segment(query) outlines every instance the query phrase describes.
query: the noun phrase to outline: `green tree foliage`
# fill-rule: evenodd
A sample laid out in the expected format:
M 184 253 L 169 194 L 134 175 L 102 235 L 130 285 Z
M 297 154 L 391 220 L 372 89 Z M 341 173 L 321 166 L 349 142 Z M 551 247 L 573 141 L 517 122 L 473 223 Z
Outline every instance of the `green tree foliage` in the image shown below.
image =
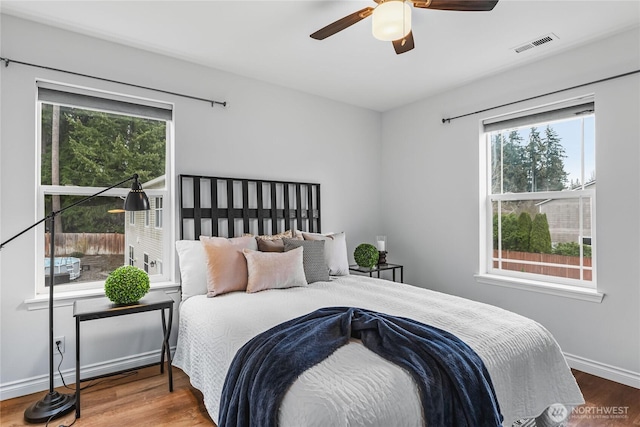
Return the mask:
M 570 256 L 580 256 L 580 247 L 579 243 L 575 242 L 568 242 L 564 243 L 558 243 L 553 249 L 553 254 L 559 255 Z M 583 255 L 586 257 L 592 257 L 591 252 L 592 253 L 590 245 L 583 245 Z
M 513 213 L 501 215 L 502 219 L 501 223 L 502 241 L 502 250 L 517 250 L 518 234 L 518 219 L 517 215 Z M 498 249 L 498 215 L 494 213 L 493 222 L 493 226 L 494 248 Z
M 502 219 L 502 223 L 501 227 L 502 237 L 501 245 L 503 250 L 539 253 L 552 253 L 552 248 L 550 232 L 546 214 L 536 214 L 533 220 L 528 212 L 521 212 L 520 214 L 510 213 L 501 215 Z M 498 215 L 494 213 L 493 220 L 493 238 L 494 248 L 498 249 Z
M 539 172 L 542 166 L 541 157 L 544 149 L 539 132 L 534 126 L 530 130 L 529 139 L 525 153 L 529 187 L 527 191 L 533 192 L 538 191 Z
M 516 246 L 515 250 L 523 252 L 529 251 L 530 243 L 530 238 L 532 226 L 532 220 L 530 214 L 527 212 L 521 212 L 519 216 L 518 215 L 517 225 Z
M 502 134 L 494 134 L 492 144 L 492 159 L 493 163 L 492 168 L 492 191 L 495 193 L 501 193 L 500 182 L 502 181 L 503 187 L 501 191 L 505 193 L 512 192 L 521 192 L 527 185 L 527 176 L 524 152 L 522 149 L 523 140 L 517 131 L 511 131 L 507 137 Z
M 567 175 L 564 169 L 565 150 L 557 133 L 551 126 L 547 125 L 542 135 L 538 127 L 530 127 L 528 136 L 526 140 L 518 130 L 492 134 L 492 193 L 514 193 L 544 191 L 557 191 L 568 188 Z
M 568 174 L 564 170 L 564 163 L 563 158 L 566 157 L 564 148 L 556 131 L 548 124 L 545 130 L 543 142 L 540 147 L 540 167 L 538 173 L 538 190 L 551 191 L 559 191 L 567 187 L 568 182 L 567 178 Z
M 532 222 L 530 238 L 529 252 L 538 253 L 545 253 L 549 254 L 552 253 L 552 245 L 548 222 L 546 214 L 536 214 Z
M 60 107 L 59 159 L 60 185 L 102 187 L 108 187 L 136 173 L 140 176 L 141 183 L 165 175 L 166 122 L 67 107 Z M 124 222 L 122 216 L 108 214 L 101 197 L 83 204 L 83 209 L 72 209 L 64 213 L 64 232 L 123 232 Z M 51 132 L 44 129 L 51 129 L 52 105 L 42 105 L 42 156 L 41 179 L 43 184 L 51 184 Z M 63 207 L 79 199 L 75 197 L 65 197 Z M 51 209 L 49 200 L 46 208 Z M 130 182 L 122 186 L 128 187 Z

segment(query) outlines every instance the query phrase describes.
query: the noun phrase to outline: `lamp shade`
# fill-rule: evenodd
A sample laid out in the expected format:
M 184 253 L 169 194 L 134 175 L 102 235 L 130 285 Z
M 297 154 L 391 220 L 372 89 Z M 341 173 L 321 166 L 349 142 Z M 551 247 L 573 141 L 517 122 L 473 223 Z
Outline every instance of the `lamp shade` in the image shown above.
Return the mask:
M 393 41 L 398 40 L 406 36 L 411 30 L 411 7 L 408 2 L 401 0 L 387 0 L 376 7 L 373 12 L 372 19 L 372 32 L 375 38 L 384 41 Z
M 134 175 L 134 181 L 132 184 L 131 189 L 124 203 L 124 211 L 142 211 L 150 209 L 150 204 L 148 198 L 146 194 L 143 190 L 141 185 L 138 179 L 138 175 Z

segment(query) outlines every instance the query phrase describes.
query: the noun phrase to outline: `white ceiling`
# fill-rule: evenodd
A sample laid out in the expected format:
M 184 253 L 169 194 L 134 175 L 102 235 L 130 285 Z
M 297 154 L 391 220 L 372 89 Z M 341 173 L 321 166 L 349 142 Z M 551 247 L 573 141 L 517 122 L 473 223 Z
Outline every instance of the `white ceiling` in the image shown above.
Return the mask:
M 551 55 L 566 49 L 640 25 L 640 0 L 559 1 L 500 0 L 492 12 L 459 12 L 413 9 L 413 30 L 416 48 L 402 55 L 396 55 L 390 42 L 377 41 L 371 34 L 370 17 L 323 41 L 312 40 L 309 34 L 342 17 L 367 6 L 376 6 L 373 1 L 344 0 L 340 1 L 243 1 L 4 1 L 0 2 L 2 12 L 132 46 L 378 111 L 384 111 L 469 82 L 475 79 Z M 549 33 L 557 34 L 558 40 L 518 54 L 512 49 Z

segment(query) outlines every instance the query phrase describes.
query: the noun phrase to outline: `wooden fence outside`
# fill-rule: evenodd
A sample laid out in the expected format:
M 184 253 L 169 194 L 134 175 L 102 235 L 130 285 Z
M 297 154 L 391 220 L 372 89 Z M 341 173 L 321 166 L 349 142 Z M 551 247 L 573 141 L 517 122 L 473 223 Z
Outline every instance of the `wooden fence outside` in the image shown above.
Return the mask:
M 75 252 L 81 253 L 85 255 L 124 255 L 125 238 L 124 234 L 118 233 L 57 233 L 55 240 L 55 256 L 68 256 Z M 50 242 L 50 234 L 45 232 L 45 256 L 49 256 Z
M 576 268 L 566 267 L 566 265 L 575 266 L 580 266 L 580 257 L 548 254 L 508 251 L 502 251 L 502 270 L 518 271 L 543 275 L 576 279 L 580 279 L 580 269 Z M 592 257 L 583 257 L 584 275 L 583 280 L 592 281 Z M 494 268 L 498 268 L 498 261 L 494 261 L 498 256 L 498 250 L 493 250 L 494 262 Z M 544 265 L 538 265 L 541 264 L 555 264 L 558 266 Z M 529 262 L 540 263 L 538 264 L 529 264 Z M 510 262 L 506 260 L 513 260 L 516 262 Z

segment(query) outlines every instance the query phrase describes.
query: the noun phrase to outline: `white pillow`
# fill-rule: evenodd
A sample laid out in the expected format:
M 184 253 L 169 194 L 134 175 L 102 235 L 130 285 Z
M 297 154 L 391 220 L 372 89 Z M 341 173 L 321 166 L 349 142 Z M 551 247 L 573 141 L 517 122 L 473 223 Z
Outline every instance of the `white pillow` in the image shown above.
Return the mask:
M 323 234 L 302 232 L 302 235 L 305 240 L 325 240 L 325 259 L 328 266 L 330 275 L 338 276 L 349 275 L 349 267 L 345 232 L 328 234 Z
M 180 240 L 175 243 L 178 256 L 182 288 L 182 299 L 183 301 L 195 295 L 204 295 L 208 293 L 207 282 L 207 266 L 206 255 L 202 243 L 198 240 Z

